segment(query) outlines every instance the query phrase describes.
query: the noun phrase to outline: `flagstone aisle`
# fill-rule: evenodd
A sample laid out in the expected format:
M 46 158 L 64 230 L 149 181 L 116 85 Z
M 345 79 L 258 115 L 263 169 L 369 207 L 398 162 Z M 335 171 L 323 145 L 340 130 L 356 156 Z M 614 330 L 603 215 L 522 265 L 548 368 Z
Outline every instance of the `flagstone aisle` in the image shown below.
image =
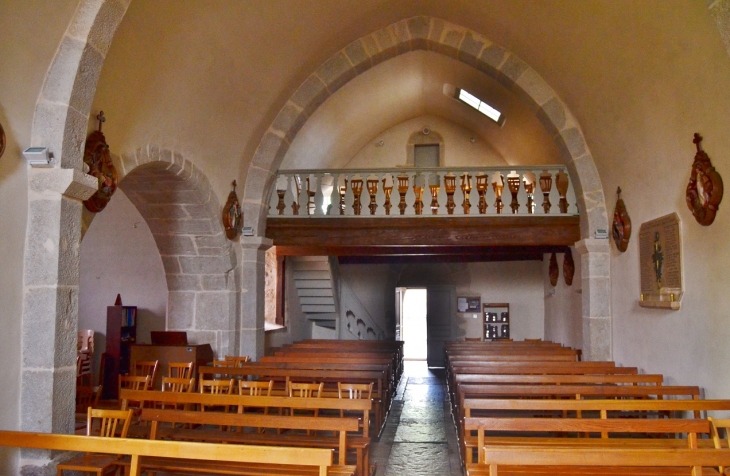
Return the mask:
M 462 476 L 454 428 L 446 395 L 443 369 L 429 370 L 424 361 L 406 361 L 403 376 L 400 383 L 384 430 L 380 439 L 371 450 L 371 460 L 377 463 L 375 476 Z

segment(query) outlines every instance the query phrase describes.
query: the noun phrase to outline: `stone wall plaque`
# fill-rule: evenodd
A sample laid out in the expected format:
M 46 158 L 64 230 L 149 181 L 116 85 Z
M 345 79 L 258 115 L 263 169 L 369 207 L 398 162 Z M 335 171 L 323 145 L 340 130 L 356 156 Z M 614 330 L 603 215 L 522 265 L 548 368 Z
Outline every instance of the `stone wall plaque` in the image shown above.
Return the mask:
M 676 310 L 680 309 L 680 303 L 683 293 L 682 246 L 680 220 L 676 212 L 644 223 L 642 223 L 639 234 L 641 291 L 639 304 L 643 307 L 662 308 Z

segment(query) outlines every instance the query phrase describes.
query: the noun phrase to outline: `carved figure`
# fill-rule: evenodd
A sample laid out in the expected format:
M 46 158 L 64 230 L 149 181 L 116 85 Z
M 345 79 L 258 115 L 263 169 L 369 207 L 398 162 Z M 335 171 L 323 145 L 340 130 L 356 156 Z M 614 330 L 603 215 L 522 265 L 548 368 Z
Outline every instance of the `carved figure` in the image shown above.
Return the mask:
M 709 157 L 701 148 L 701 141 L 704 139 L 697 133 L 695 133 L 693 142 L 695 143 L 697 150 L 692 167 L 690 178 L 686 191 L 686 202 L 693 215 L 699 224 L 705 226 L 709 226 L 714 220 L 723 195 L 723 183 L 721 177 L 712 165 Z
M 84 162 L 89 168 L 88 174 L 97 178 L 98 182 L 98 191 L 91 197 L 83 202 L 86 208 L 93 213 L 97 213 L 103 210 L 110 200 L 117 188 L 118 180 L 118 175 L 110 156 L 109 147 L 101 130 L 103 124 L 106 120 L 102 110 L 97 117 L 99 124 L 99 129 L 91 133 L 87 139 L 85 146 L 84 157 Z
M 617 190 L 617 201 L 615 206 L 614 215 L 612 226 L 612 233 L 617 249 L 621 252 L 626 252 L 631 235 L 631 220 L 627 211 L 624 203 L 620 196 L 621 192 L 620 186 Z

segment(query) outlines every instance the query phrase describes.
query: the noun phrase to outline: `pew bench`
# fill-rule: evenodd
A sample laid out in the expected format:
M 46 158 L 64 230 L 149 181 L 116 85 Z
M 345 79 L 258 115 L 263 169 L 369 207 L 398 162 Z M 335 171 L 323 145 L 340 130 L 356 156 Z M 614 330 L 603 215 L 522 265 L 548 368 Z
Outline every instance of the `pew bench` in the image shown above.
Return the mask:
M 718 466 L 727 465 L 730 460 L 730 450 L 706 449 L 631 449 L 611 448 L 607 449 L 571 448 L 535 448 L 491 446 L 484 448 L 486 463 L 473 466 L 467 469 L 467 476 L 606 476 L 619 474 L 625 476 L 691 476 L 719 476 Z
M 473 418 L 475 412 L 493 417 L 510 417 L 525 421 L 527 425 L 531 424 L 528 420 L 536 416 L 559 416 L 551 419 L 558 421 L 568 414 L 578 418 L 590 412 L 598 414 L 598 418 L 632 418 L 625 421 L 635 421 L 639 418 L 652 418 L 656 421 L 668 421 L 655 419 L 680 413 L 682 417 L 686 412 L 699 420 L 703 412 L 714 411 L 730 411 L 730 400 L 546 400 L 526 399 L 512 400 L 490 399 L 466 399 L 464 406 L 466 419 Z M 473 460 L 473 450 L 479 446 L 478 437 L 467 431 L 461 431 L 458 436 L 459 443 L 463 460 L 468 462 Z M 544 444 L 551 445 L 560 444 L 564 440 L 559 438 L 549 441 L 539 441 L 544 438 L 537 437 L 529 439 L 525 444 Z M 699 440 L 699 446 L 711 447 L 710 440 Z M 655 440 L 667 445 L 676 444 L 676 440 Z M 499 439 L 508 437 L 488 437 L 496 443 L 508 441 Z M 583 438 L 570 441 L 576 445 L 582 444 L 577 440 L 587 440 Z M 611 445 L 617 439 L 609 439 L 608 444 Z M 602 431 L 602 436 L 607 437 L 607 433 Z M 641 440 L 650 445 L 649 440 Z
M 65 451 L 128 455 L 128 475 L 139 476 L 142 470 L 152 469 L 193 473 L 204 467 L 207 474 L 214 473 L 246 476 L 257 475 L 338 476 L 352 476 L 356 468 L 352 466 L 333 465 L 333 450 L 313 448 L 271 447 L 182 442 L 140 440 L 125 438 L 116 438 L 10 431 L 0 431 L 0 446 Z
M 215 443 L 241 444 L 263 446 L 276 446 L 329 448 L 337 451 L 339 466 L 346 466 L 346 457 L 349 449 L 355 453 L 357 476 L 370 476 L 371 470 L 369 463 L 369 438 L 355 435 L 359 428 L 358 418 L 338 417 L 318 417 L 269 415 L 154 409 L 142 409 L 140 420 L 144 423 L 150 423 L 150 440 L 166 439 Z M 277 430 L 276 434 L 256 432 L 260 428 Z M 279 433 L 280 430 L 302 430 L 308 433 Z M 230 430 L 221 430 L 220 426 L 228 426 Z M 321 432 L 332 432 L 334 436 L 326 435 Z

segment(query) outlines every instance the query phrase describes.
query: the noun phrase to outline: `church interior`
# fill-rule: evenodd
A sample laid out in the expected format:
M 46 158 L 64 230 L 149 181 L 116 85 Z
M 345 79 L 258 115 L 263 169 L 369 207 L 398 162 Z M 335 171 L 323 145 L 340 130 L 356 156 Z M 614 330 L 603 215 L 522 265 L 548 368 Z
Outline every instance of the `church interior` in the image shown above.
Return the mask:
M 0 432 L 74 433 L 78 375 L 78 331 L 93 330 L 89 371 L 92 384 L 101 386 L 106 354 L 120 352 L 108 329 L 111 305 L 133 310 L 136 344 L 152 345 L 161 332 L 185 334 L 185 345 L 209 349 L 211 359 L 245 355 L 255 362 L 306 341 L 345 340 L 403 355 L 403 347 L 391 346 L 420 326 L 421 344 L 405 344 L 406 360 L 442 369 L 477 341 L 543 342 L 578 351 L 579 363 L 608 362 L 662 378 L 665 386 L 695 386 L 703 400 L 730 399 L 730 381 L 722 367 L 730 358 L 728 275 L 730 218 L 722 201 L 722 178 L 730 175 L 730 0 L 296 0 L 7 0 L 0 3 L 0 193 L 3 221 L 0 231 L 0 356 Z M 0 475 L 54 475 L 57 455 L 5 445 L 0 434 Z M 394 413 L 407 422 L 407 398 L 436 375 L 419 367 L 421 374 L 392 384 L 392 407 L 370 417 L 386 436 Z M 413 290 L 427 290 L 422 322 L 408 325 L 405 297 Z M 438 397 L 451 399 L 444 412 L 462 412 L 452 368 Z

